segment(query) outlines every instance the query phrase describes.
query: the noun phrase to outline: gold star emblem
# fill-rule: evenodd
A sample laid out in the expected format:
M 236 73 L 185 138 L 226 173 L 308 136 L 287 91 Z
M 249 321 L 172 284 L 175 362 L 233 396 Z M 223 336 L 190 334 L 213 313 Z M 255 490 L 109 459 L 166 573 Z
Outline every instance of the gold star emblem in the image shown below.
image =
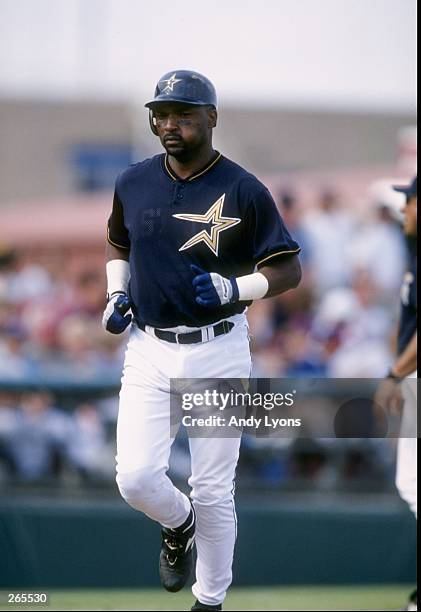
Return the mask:
M 191 238 L 180 247 L 179 252 L 188 249 L 201 242 L 205 243 L 214 255 L 218 256 L 219 244 L 219 237 L 221 232 L 240 223 L 242 219 L 222 216 L 223 204 L 224 204 L 225 194 L 223 194 L 209 209 L 205 214 L 175 214 L 172 216 L 178 219 L 206 224 L 211 223 L 210 234 L 205 228 Z
M 173 92 L 174 88 L 174 85 L 182 80 L 183 79 L 177 79 L 176 77 L 176 73 L 174 73 L 170 78 L 162 81 L 162 82 L 167 84 L 165 86 L 162 90 L 162 93 L 168 93 Z

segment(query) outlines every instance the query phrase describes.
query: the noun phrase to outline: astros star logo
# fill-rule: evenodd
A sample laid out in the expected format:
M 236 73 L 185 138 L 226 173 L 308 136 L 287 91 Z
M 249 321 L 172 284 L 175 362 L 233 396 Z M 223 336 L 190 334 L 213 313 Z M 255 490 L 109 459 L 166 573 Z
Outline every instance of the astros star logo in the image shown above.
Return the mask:
M 174 85 L 182 80 L 183 79 L 177 79 L 176 77 L 176 73 L 174 73 L 170 78 L 162 81 L 162 82 L 167 84 L 165 86 L 162 90 L 162 93 L 166 93 L 173 92 L 174 88 Z
M 229 228 L 234 226 L 242 221 L 238 218 L 226 217 L 222 216 L 223 204 L 224 204 L 225 194 L 223 194 L 209 209 L 205 214 L 175 214 L 172 216 L 178 219 L 206 224 L 211 223 L 210 233 L 205 229 L 201 230 L 181 246 L 179 252 L 188 249 L 202 242 L 211 250 L 214 255 L 218 256 L 219 244 L 219 238 L 221 233 Z

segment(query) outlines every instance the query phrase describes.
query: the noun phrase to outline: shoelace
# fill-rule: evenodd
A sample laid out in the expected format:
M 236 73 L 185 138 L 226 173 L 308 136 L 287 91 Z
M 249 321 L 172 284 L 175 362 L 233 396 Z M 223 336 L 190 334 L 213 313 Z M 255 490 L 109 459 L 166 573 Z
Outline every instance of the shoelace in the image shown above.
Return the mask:
M 164 538 L 164 542 L 169 551 L 166 556 L 168 562 L 171 566 L 175 565 L 178 557 L 176 552 L 183 550 L 183 545 L 175 538 L 168 537 Z
M 178 542 L 176 538 L 165 538 L 164 541 L 167 547 L 172 551 L 179 550 L 183 548 L 183 545 L 179 542 Z

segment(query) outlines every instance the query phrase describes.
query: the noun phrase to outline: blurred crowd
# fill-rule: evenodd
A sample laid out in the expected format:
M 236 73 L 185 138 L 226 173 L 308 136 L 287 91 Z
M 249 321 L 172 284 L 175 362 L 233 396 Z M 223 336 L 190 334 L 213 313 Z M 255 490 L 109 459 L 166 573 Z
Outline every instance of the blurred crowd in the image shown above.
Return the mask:
M 400 226 L 397 211 L 387 202 L 375 201 L 363 212 L 341 204 L 338 195 L 328 189 L 321 193 L 318 206 L 303 209 L 292 192 L 281 192 L 279 199 L 279 207 L 290 231 L 302 247 L 301 258 L 304 275 L 298 289 L 277 298 L 255 302 L 249 316 L 253 337 L 253 351 L 256 376 L 287 376 L 291 377 L 316 376 L 337 378 L 382 377 L 388 368 L 394 348 L 399 299 L 399 291 L 406 262 L 406 247 Z
M 115 489 L 115 432 L 118 404 L 117 396 L 75 402 L 71 407 L 62 405 L 60 399 L 45 391 L 10 392 L 0 390 L 0 489 L 31 491 L 29 487 L 67 490 L 84 489 Z M 301 489 L 323 491 L 389 491 L 393 485 L 394 465 L 394 450 L 388 441 L 380 439 L 304 439 L 260 438 L 244 435 L 238 468 L 238 485 L 241 490 L 253 492 L 261 490 L 283 491 Z M 183 487 L 190 473 L 190 458 L 186 432 L 180 429 L 180 434 L 173 446 L 170 463 L 170 477 Z
M 343 204 L 334 192 L 326 190 L 321 194 L 318 207 L 302 207 L 292 191 L 282 192 L 279 197 L 279 207 L 289 229 L 302 248 L 301 257 L 304 273 L 300 288 L 277 298 L 256 301 L 248 311 L 256 376 L 282 376 L 375 377 L 383 375 L 390 362 L 396 323 L 399 290 L 406 259 L 406 248 L 395 212 L 386 203 L 376 202 L 364 215 Z M 60 376 L 70 372 L 77 378 L 87 379 L 121 368 L 124 339 L 103 332 L 100 321 L 104 307 L 105 273 L 103 265 L 93 265 L 89 258 L 61 257 L 60 253 L 37 256 L 6 250 L 0 254 L 0 378 L 20 378 L 42 371 Z
M 120 337 L 105 333 L 101 327 L 105 290 L 105 273 L 102 259 L 59 253 L 22 253 L 7 249 L 0 250 L 0 463 L 3 473 L 27 480 L 45 479 L 69 470 L 83 480 L 111 480 L 114 473 L 114 433 L 117 399 L 76 404 L 71 411 L 60 409 L 50 393 L 7 393 L 4 383 L 51 379 L 79 382 L 119 381 L 127 336 Z M 276 298 L 254 302 L 248 313 L 252 341 L 253 377 L 298 377 L 381 378 L 388 369 L 394 350 L 400 286 L 406 263 L 406 247 L 396 211 L 386 202 L 374 200 L 366 210 L 355 208 L 330 189 L 321 190 L 317 206 L 306 206 L 291 188 L 278 193 L 279 209 L 292 235 L 300 244 L 303 279 L 298 289 Z M 391 459 L 386 446 L 363 441 L 359 446 L 350 441 L 345 455 L 342 446 L 313 440 L 305 448 L 303 441 L 279 441 L 275 453 L 269 447 L 245 440 L 241 466 L 249 474 L 269 483 L 283 482 L 301 475 L 321 478 L 327 483 L 341 477 L 383 473 L 388 478 Z M 175 448 L 174 472 L 188 472 L 186 444 L 182 439 Z
M 114 426 L 115 418 L 110 413 L 109 402 L 92 402 L 84 401 L 77 404 L 70 410 L 60 408 L 52 395 L 44 391 L 19 393 L 2 391 L 0 395 L 0 482 L 48 484 L 60 481 L 66 476 L 81 483 L 100 484 L 109 481 L 113 474 L 114 466 L 114 455 L 110 424 Z M 117 404 L 113 399 L 111 406 Z
M 46 376 L 55 378 L 72 377 L 77 381 L 109 376 L 111 372 L 122 367 L 122 340 L 104 332 L 100 324 L 105 302 L 105 273 L 101 266 L 93 263 L 87 255 L 51 253 L 37 255 L 18 253 L 12 250 L 5 250 L 0 256 L 0 379 L 23 380 L 36 376 Z

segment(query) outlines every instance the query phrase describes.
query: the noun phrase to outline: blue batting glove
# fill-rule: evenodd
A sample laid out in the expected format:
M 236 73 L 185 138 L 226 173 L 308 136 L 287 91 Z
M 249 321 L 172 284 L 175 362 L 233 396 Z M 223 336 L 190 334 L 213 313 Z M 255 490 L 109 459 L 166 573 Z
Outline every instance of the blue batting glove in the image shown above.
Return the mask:
M 239 296 L 237 282 L 235 277 L 228 279 L 216 273 L 209 273 L 192 263 L 191 269 L 195 275 L 192 282 L 196 295 L 196 302 L 200 305 L 209 308 L 236 302 Z
M 130 307 L 130 301 L 126 293 L 120 292 L 116 292 L 109 297 L 107 305 L 103 315 L 102 324 L 105 330 L 114 334 L 121 334 L 128 326 L 132 319 L 132 314 L 126 314 Z

